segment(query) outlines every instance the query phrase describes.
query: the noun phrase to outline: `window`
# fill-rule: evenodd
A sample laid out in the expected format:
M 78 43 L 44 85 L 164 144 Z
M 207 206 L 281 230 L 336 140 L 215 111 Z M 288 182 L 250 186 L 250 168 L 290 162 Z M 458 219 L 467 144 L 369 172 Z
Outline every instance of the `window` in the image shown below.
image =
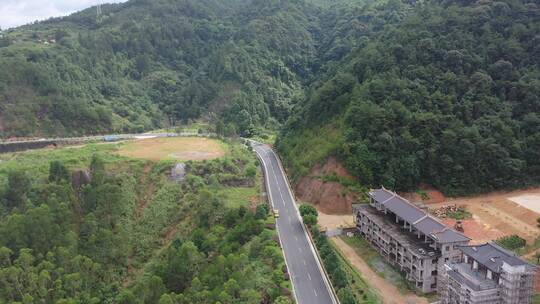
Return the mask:
M 448 251 L 450 251 L 450 247 L 448 244 L 446 247 L 445 245 L 445 250 Z
M 438 274 L 437 270 L 433 270 L 431 273 L 431 275 L 436 276 Z

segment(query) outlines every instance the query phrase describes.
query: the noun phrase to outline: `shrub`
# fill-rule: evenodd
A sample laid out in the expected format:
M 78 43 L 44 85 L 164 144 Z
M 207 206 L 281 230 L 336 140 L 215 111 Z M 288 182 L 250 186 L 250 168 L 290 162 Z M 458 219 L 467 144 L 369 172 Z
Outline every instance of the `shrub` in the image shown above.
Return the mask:
M 303 217 L 310 214 L 315 216 L 316 217 L 318 216 L 318 212 L 317 212 L 316 208 L 311 205 L 307 204 L 302 204 L 299 209 L 301 216 Z
M 312 214 L 307 214 L 307 215 L 302 216 L 304 224 L 310 227 L 316 225 L 318 221 L 317 216 L 316 216 Z
M 522 238 L 517 235 L 512 235 L 504 237 L 497 239 L 496 243 L 505 248 L 511 250 L 516 250 L 525 246 L 526 244 L 526 240 Z

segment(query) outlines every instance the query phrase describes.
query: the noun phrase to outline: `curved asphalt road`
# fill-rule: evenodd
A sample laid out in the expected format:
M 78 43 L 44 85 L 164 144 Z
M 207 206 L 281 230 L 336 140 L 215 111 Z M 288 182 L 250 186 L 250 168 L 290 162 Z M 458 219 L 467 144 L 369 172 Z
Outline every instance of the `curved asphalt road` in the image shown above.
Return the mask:
M 266 179 L 267 189 L 273 208 L 279 210 L 280 216 L 277 220 L 277 229 L 284 254 L 288 270 L 290 275 L 297 304 L 337 304 L 330 290 L 329 284 L 323 275 L 321 267 L 315 255 L 314 250 L 302 225 L 297 207 L 278 159 L 269 146 L 253 143 L 253 147 L 262 161 Z

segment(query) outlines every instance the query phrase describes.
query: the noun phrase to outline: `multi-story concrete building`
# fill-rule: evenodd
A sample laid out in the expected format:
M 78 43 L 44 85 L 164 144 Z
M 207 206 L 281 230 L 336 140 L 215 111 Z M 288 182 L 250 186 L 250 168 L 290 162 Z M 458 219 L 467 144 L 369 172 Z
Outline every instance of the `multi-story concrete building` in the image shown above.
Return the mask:
M 360 234 L 369 241 L 378 252 L 383 256 L 385 260 L 394 265 L 406 274 L 406 279 L 413 283 L 417 289 L 423 292 L 437 291 L 437 279 L 439 271 L 443 269 L 445 263 L 459 262 L 461 258 L 461 251 L 457 248 L 462 245 L 467 245 L 470 239 L 464 235 L 446 226 L 430 215 L 405 199 L 383 187 L 369 192 L 370 200 L 369 204 L 354 205 L 355 222 Z
M 532 303 L 532 296 L 534 292 L 534 286 L 536 267 L 517 257 L 512 253 L 493 243 L 488 243 L 481 245 L 462 246 L 458 248 L 462 253 L 460 261 L 453 263 L 447 263 L 440 275 L 438 288 L 441 304 L 525 304 Z

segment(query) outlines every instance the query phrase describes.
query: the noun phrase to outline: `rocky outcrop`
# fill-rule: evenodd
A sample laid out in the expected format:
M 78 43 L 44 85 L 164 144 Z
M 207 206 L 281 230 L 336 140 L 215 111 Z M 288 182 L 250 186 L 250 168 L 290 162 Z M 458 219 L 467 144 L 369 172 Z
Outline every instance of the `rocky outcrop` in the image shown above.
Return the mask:
M 177 163 L 171 170 L 171 180 L 178 182 L 182 182 L 185 178 L 186 174 L 186 165 L 183 163 Z
M 335 176 L 350 179 L 355 179 L 347 171 L 343 165 L 334 157 L 329 157 L 324 163 L 315 165 L 311 170 L 309 175 L 301 178 L 296 185 L 295 189 L 297 197 L 301 201 L 310 203 L 316 206 L 321 211 L 327 214 L 350 214 L 352 211 L 352 203 L 356 200 L 357 194 L 350 191 L 343 185 L 337 181 L 325 181 L 324 176 Z
M 82 186 L 90 183 L 91 181 L 91 176 L 89 171 L 87 170 L 80 170 L 72 172 L 72 176 L 71 181 L 73 189 L 79 193 L 80 190 Z

